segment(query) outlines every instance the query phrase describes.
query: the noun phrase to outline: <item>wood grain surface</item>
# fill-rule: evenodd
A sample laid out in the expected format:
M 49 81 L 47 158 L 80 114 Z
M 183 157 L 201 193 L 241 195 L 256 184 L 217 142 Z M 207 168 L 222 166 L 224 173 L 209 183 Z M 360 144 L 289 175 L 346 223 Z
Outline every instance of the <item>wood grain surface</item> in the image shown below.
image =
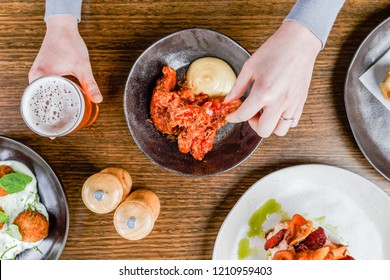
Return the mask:
M 168 34 L 186 28 L 198 27 L 212 29 L 228 35 L 252 53 L 277 29 L 294 4 L 295 0 L 211 1 L 198 0 L 194 1 L 118 1 L 108 0 L 90 1 L 84 0 L 82 18 L 79 28 L 89 50 L 93 71 L 104 97 L 98 120 L 91 126 L 68 136 L 52 140 L 41 137 L 29 130 L 22 120 L 19 108 L 21 95 L 28 82 L 28 72 L 39 49 L 45 33 L 44 12 L 44 1 L 6 1 L 0 0 L 0 133 L 28 145 L 49 162 L 61 180 L 67 195 L 70 211 L 70 224 L 68 241 L 60 259 L 211 259 L 214 243 L 220 227 L 228 213 L 244 192 L 253 184 L 267 174 L 282 168 L 300 164 L 320 163 L 341 167 L 354 172 L 370 180 L 390 195 L 390 184 L 365 159 L 354 140 L 345 111 L 344 96 L 344 83 L 348 67 L 358 47 L 371 30 L 390 15 L 390 0 L 347 0 L 338 17 L 325 48 L 319 55 L 316 62 L 308 99 L 299 125 L 284 137 L 272 136 L 265 140 L 250 158 L 238 167 L 227 173 L 203 179 L 182 177 L 155 166 L 138 148 L 132 138 L 126 123 L 123 110 L 123 96 L 126 80 L 131 67 L 139 55 L 151 44 Z M 147 238 L 137 241 L 129 241 L 117 235 L 113 223 L 113 213 L 99 215 L 91 212 L 84 205 L 81 198 L 81 188 L 87 177 L 107 167 L 122 167 L 130 173 L 134 184 L 133 189 L 146 188 L 152 190 L 160 197 L 161 211 L 153 230 Z

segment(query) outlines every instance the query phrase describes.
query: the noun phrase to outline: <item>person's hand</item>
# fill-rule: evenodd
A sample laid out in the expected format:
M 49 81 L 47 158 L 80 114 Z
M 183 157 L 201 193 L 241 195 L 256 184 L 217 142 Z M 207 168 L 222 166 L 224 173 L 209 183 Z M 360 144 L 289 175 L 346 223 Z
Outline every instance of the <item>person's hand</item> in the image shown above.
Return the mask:
M 227 117 L 228 121 L 234 123 L 248 121 L 251 127 L 262 137 L 268 137 L 273 133 L 279 136 L 284 136 L 288 131 L 290 127 L 295 127 L 300 119 L 307 96 L 316 57 L 321 49 L 322 44 L 320 40 L 304 26 L 292 21 L 285 21 L 282 25 L 245 63 L 230 93 L 225 99 L 225 103 L 240 98 L 252 84 L 252 88 L 249 95 L 239 108 Z
M 34 80 L 45 75 L 55 75 L 62 76 L 71 75 L 77 78 L 84 91 L 94 103 L 100 103 L 103 98 L 93 75 L 89 58 L 88 50 L 78 30 L 78 23 L 75 17 L 68 15 L 59 15 L 47 19 L 47 31 L 41 47 L 29 73 L 29 80 L 30 84 Z

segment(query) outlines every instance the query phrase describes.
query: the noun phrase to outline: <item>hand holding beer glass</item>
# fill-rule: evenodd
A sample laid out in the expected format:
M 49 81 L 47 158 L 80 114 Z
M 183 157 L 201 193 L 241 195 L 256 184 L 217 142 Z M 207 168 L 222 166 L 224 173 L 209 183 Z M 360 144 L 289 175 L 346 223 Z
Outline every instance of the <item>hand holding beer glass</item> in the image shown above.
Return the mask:
M 21 107 L 22 116 L 29 128 L 40 135 L 52 138 L 63 136 L 88 125 L 92 124 L 97 117 L 98 107 L 96 103 L 100 103 L 103 99 L 92 72 L 87 48 L 78 31 L 78 20 L 72 15 L 58 15 L 47 19 L 47 29 L 45 37 L 39 52 L 29 73 L 29 84 L 22 98 Z M 80 86 L 74 82 L 62 76 L 74 76 L 78 81 Z

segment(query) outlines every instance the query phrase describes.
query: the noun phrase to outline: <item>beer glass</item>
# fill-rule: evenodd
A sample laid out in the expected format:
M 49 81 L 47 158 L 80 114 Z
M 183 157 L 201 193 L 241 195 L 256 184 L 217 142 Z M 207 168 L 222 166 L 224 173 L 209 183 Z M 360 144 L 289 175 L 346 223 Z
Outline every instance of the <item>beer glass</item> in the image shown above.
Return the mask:
M 91 125 L 97 118 L 99 109 L 97 104 L 90 101 L 88 97 L 83 92 L 80 86 L 74 82 L 64 77 L 58 76 L 45 76 L 35 80 L 28 85 L 23 94 L 21 101 L 21 114 L 27 126 L 36 133 L 42 136 L 54 138 L 66 135 L 76 131 L 83 127 Z

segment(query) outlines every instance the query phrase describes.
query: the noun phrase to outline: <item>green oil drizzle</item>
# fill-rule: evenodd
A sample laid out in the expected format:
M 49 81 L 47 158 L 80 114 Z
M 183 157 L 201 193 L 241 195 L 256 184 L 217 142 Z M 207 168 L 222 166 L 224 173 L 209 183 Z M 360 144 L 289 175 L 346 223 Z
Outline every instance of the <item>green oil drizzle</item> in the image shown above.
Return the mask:
M 264 238 L 266 233 L 263 229 L 263 224 L 271 214 L 278 214 L 281 216 L 281 220 L 289 219 L 288 218 L 288 214 L 284 211 L 283 210 L 280 204 L 274 199 L 271 199 L 266 202 L 258 209 L 253 213 L 248 222 L 249 227 L 249 231 L 246 235 L 250 238 L 257 236 Z
M 239 242 L 238 247 L 238 258 L 241 260 L 245 259 L 251 254 L 251 250 L 249 242 L 249 239 L 245 238 L 244 238 Z
M 326 220 L 326 216 L 320 216 L 322 217 L 313 218 L 313 220 L 319 223 L 324 223 Z
M 264 222 L 268 219 L 271 214 L 279 214 L 281 221 L 286 220 L 290 218 L 288 214 L 284 211 L 279 203 L 275 199 L 271 199 L 266 201 L 262 206 L 253 213 L 248 222 L 249 230 L 247 234 L 247 238 L 241 239 L 238 245 L 238 259 L 245 259 L 251 255 L 254 251 L 250 246 L 250 239 L 257 236 L 261 238 L 265 238 L 266 231 L 264 231 L 263 226 Z

